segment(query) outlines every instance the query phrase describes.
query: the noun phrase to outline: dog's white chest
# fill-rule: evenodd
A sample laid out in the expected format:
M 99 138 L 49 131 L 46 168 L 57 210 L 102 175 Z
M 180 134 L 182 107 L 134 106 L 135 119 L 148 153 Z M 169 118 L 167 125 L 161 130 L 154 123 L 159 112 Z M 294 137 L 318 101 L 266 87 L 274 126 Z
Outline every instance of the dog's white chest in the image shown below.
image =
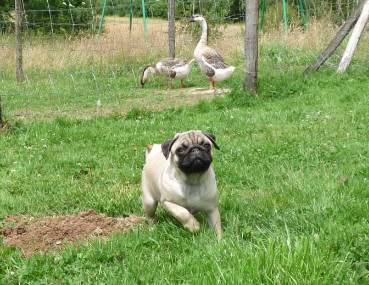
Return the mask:
M 214 199 L 212 199 L 213 193 L 209 193 L 210 189 L 207 189 L 207 187 L 203 185 L 199 187 L 193 186 L 186 187 L 186 191 L 185 195 L 186 199 L 186 204 L 184 207 L 186 208 L 192 213 L 200 211 L 206 211 L 213 203 L 210 202 Z
M 161 190 L 161 198 L 162 202 L 167 201 L 175 202 L 177 204 L 185 208 L 192 213 L 197 212 L 206 211 L 213 208 L 217 205 L 218 201 L 217 194 L 217 189 L 216 185 L 214 172 L 210 168 L 209 171 L 205 177 L 203 177 L 201 183 L 193 183 L 196 181 L 190 181 L 187 183 L 177 179 L 173 176 L 168 176 L 163 179 L 163 187 Z

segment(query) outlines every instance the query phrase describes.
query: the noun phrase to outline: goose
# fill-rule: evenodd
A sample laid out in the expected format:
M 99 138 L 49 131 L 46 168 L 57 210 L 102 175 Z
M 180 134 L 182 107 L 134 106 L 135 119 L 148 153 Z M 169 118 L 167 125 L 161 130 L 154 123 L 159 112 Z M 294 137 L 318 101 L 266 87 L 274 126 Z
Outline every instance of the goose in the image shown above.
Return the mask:
M 208 45 L 208 25 L 207 21 L 205 17 L 201 15 L 195 14 L 186 22 L 196 22 L 201 23 L 202 27 L 202 34 L 200 40 L 197 45 L 194 51 L 194 56 L 201 70 L 208 78 L 210 82 L 210 90 L 214 90 L 214 82 L 222 81 L 228 78 L 234 73 L 235 67 L 228 65 L 224 60 L 220 54 Z
M 155 76 L 167 76 L 170 81 L 170 89 L 173 89 L 173 79 L 177 79 L 181 80 L 181 89 L 184 86 L 183 81 L 184 78 L 187 77 L 194 63 L 195 59 L 193 59 L 189 62 L 183 60 L 178 58 L 165 58 L 160 61 L 154 66 L 149 66 L 145 68 L 143 72 L 140 80 L 142 88 L 143 88 L 148 79 L 148 74 L 152 73 L 151 74 Z

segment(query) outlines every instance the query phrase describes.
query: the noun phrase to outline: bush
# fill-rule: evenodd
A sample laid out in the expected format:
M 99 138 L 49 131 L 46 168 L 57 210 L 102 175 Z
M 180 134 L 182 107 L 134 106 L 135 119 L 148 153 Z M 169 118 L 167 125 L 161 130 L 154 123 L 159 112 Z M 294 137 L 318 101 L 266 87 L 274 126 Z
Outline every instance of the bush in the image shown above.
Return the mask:
M 87 30 L 96 26 L 97 19 L 94 17 L 88 4 L 81 0 L 67 0 L 63 1 L 57 0 L 49 0 L 48 2 L 43 0 L 24 0 L 24 7 L 27 13 L 28 28 L 46 33 L 54 32 L 55 33 L 62 33 L 79 32 L 82 30 Z
M 14 20 L 11 14 L 11 11 L 14 11 L 14 1 L 4 0 L 0 0 L 0 34 L 1 34 L 8 30 L 13 28 L 14 26 Z

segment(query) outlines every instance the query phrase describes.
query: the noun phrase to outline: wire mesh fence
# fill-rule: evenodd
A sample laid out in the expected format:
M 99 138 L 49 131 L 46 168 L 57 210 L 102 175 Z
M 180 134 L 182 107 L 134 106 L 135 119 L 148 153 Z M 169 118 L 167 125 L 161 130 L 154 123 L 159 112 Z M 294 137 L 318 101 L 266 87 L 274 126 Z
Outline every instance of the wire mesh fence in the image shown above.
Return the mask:
M 40 114 L 67 114 L 74 116 L 79 112 L 82 117 L 88 113 L 95 114 L 107 110 L 111 113 L 162 104 L 164 99 L 167 106 L 173 106 L 183 103 L 183 90 L 169 95 L 161 91 L 167 88 L 166 78 L 150 78 L 150 83 L 142 90 L 140 84 L 141 73 L 145 66 L 154 64 L 160 59 L 168 56 L 168 3 L 164 1 L 146 1 L 146 20 L 142 19 L 142 1 L 120 1 L 110 0 L 106 2 L 106 17 L 101 21 L 104 1 L 70 1 L 39 0 L 39 1 L 22 1 L 23 59 L 24 83 L 18 85 L 15 77 L 16 63 L 15 59 L 16 49 L 13 12 L 0 10 L 0 94 L 2 98 L 3 112 L 6 117 L 44 117 Z M 281 1 L 266 1 L 266 5 L 263 29 L 260 34 L 260 53 L 261 69 L 275 69 L 276 65 L 267 62 L 276 63 L 281 70 L 287 68 L 305 68 L 309 62 L 334 36 L 340 26 L 358 4 L 358 0 L 327 1 L 305 0 L 303 4 L 303 14 L 297 0 L 283 6 Z M 227 61 L 236 67 L 237 73 L 221 86 L 239 84 L 241 89 L 245 66 L 244 33 L 245 29 L 244 22 L 245 0 L 209 0 L 189 1 L 181 0 L 176 2 L 176 56 L 189 61 L 193 56 L 193 51 L 199 38 L 200 30 L 198 26 L 186 22 L 194 12 L 206 15 L 211 26 L 210 43 Z M 185 83 L 186 87 L 207 87 L 206 79 L 196 65 Z M 368 59 L 364 47 L 359 48 L 364 58 Z M 363 40 L 362 46 L 368 43 L 367 32 Z M 306 16 L 306 30 L 304 26 L 302 16 Z M 100 23 L 103 23 L 100 35 L 98 33 Z M 293 56 L 287 49 L 294 49 Z M 284 11 L 288 22 L 284 23 Z M 286 23 L 288 28 L 287 34 L 284 29 Z M 40 5 L 28 6 L 32 2 Z

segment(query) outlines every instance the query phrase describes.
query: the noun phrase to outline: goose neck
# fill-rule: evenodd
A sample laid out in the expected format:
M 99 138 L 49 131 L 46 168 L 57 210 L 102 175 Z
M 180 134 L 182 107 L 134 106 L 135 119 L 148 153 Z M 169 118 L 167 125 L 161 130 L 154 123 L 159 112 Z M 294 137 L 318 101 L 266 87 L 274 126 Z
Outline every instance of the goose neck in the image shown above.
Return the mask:
M 201 43 L 203 44 L 207 44 L 208 42 L 208 24 L 206 20 L 205 19 L 201 22 L 202 26 L 202 34 L 200 40 Z
M 145 70 L 145 76 L 146 78 L 149 73 L 150 73 L 155 76 L 160 75 L 160 74 L 156 67 L 151 66 L 149 67 Z

